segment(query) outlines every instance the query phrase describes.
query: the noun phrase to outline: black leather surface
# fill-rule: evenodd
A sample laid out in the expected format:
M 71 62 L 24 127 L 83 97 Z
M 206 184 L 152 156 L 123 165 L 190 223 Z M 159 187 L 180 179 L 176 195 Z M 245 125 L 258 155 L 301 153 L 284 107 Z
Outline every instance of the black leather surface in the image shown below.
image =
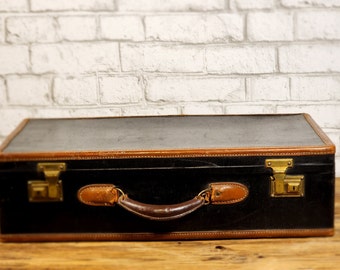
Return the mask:
M 29 233 L 130 232 L 152 232 L 187 231 L 277 229 L 310 228 L 332 228 L 334 212 L 334 156 L 301 156 L 293 157 L 295 166 L 286 173 L 293 174 L 303 174 L 305 178 L 305 196 L 301 198 L 271 198 L 269 192 L 271 170 L 264 167 L 265 157 L 248 157 L 169 159 L 94 160 L 90 161 L 67 161 L 68 170 L 59 176 L 63 180 L 64 192 L 64 201 L 56 203 L 29 203 L 27 195 L 27 180 L 43 178 L 34 169 L 37 162 L 14 162 L 1 164 L 0 194 L 1 198 L 1 229 L 3 234 Z M 85 205 L 77 201 L 77 192 L 82 186 L 95 183 L 111 183 L 121 188 L 133 199 L 149 204 L 172 204 L 191 199 L 199 192 L 207 187 L 209 183 L 230 181 L 242 183 L 249 188 L 249 196 L 243 202 L 231 205 L 214 205 L 204 206 L 187 216 L 177 220 L 165 221 L 150 221 L 136 216 L 119 207 L 97 207 Z
M 31 120 L 19 135 L 4 149 L 4 153 L 40 152 L 90 151 L 130 150 L 195 149 L 271 147 L 320 146 L 324 144 L 305 119 L 303 115 L 275 115 L 249 116 L 192 116 L 178 117 L 114 118 L 105 119 Z

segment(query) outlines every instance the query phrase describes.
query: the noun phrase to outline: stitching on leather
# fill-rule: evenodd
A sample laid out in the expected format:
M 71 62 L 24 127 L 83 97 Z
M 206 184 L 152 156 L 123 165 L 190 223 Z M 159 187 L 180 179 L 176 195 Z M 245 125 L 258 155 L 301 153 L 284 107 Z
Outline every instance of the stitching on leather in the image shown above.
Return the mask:
M 235 186 L 242 189 L 245 193 L 246 194 L 242 197 L 238 199 L 230 200 L 220 201 L 212 203 L 214 204 L 231 204 L 243 201 L 244 199 L 248 197 L 249 193 L 248 187 L 247 189 L 244 185 L 236 183 L 228 183 L 228 185 L 233 186 Z
M 266 229 L 260 230 L 249 230 L 233 231 L 229 230 L 223 231 L 213 231 L 201 232 L 203 231 L 195 232 L 173 232 L 164 234 L 150 233 L 79 233 L 75 234 L 67 233 L 62 233 L 30 234 L 32 235 L 24 234 L 1 234 L 0 239 L 4 241 L 15 241 L 19 242 L 30 241 L 49 241 L 53 240 L 58 241 L 64 241 L 77 240 L 84 241 L 88 240 L 92 241 L 99 240 L 151 240 L 162 239 L 166 240 L 183 239 L 224 239 L 236 237 L 242 238 L 253 237 L 268 237 L 309 236 L 332 235 L 334 232 L 334 228 L 321 228 L 319 229 L 276 229 L 270 230 Z
M 106 184 L 108 185 L 95 184 L 94 185 L 86 186 L 80 189 L 79 192 L 79 197 L 80 201 L 86 204 L 90 205 L 99 206 L 104 205 L 101 203 L 96 203 L 92 201 L 86 200 L 83 197 L 83 191 L 95 188 L 99 189 L 98 188 L 102 189 L 110 187 L 114 188 L 114 186 L 112 185 Z
M 306 151 L 300 152 L 274 152 L 264 153 L 266 152 L 258 153 L 239 153 L 206 154 L 168 154 L 150 155 L 144 154 L 140 155 L 136 154 L 130 155 L 128 154 L 126 155 L 118 153 L 112 153 L 112 155 L 105 155 L 103 156 L 96 154 L 89 153 L 91 154 L 82 153 L 89 156 L 84 156 L 68 155 L 53 157 L 47 157 L 43 155 L 31 156 L 26 156 L 22 157 L 14 155 L 7 155 L 0 156 L 0 161 L 13 161 L 42 160 L 40 159 L 49 160 L 82 160 L 101 159 L 99 160 L 108 159 L 118 159 L 141 158 L 172 158 L 195 157 L 232 157 L 263 156 L 303 156 L 322 155 L 326 155 L 330 154 L 334 155 L 334 151 L 331 149 L 326 150 L 322 150 L 315 152 Z M 132 150 L 137 152 L 142 150 Z

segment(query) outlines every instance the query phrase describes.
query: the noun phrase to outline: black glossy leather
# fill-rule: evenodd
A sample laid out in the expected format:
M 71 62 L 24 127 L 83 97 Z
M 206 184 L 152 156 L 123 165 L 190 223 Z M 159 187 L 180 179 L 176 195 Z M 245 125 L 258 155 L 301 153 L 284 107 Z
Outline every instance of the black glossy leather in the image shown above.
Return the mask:
M 43 178 L 36 171 L 36 162 L 13 162 L 0 164 L 1 174 L 0 188 L 1 206 L 1 229 L 4 234 L 27 233 L 45 233 L 56 232 L 60 233 L 95 232 L 151 232 L 229 230 L 314 228 L 332 228 L 334 213 L 334 156 L 294 156 L 294 167 L 288 170 L 288 174 L 303 174 L 305 178 L 305 196 L 301 198 L 273 198 L 269 195 L 271 170 L 264 167 L 265 157 L 250 157 L 162 159 L 141 159 L 69 161 L 67 165 L 68 169 L 59 176 L 63 181 L 64 201 L 59 203 L 29 203 L 27 195 L 27 180 Z M 216 182 L 230 181 L 243 183 L 249 190 L 249 196 L 243 201 L 237 204 L 224 206 L 210 205 L 201 208 L 179 220 L 161 221 L 150 221 L 136 216 L 119 207 L 93 207 L 80 203 L 77 198 L 77 191 L 83 186 L 95 183 L 110 183 L 122 188 L 128 194 L 136 200 L 151 204 L 173 204 L 191 199 L 197 195 L 197 190 L 204 190 L 211 181 Z

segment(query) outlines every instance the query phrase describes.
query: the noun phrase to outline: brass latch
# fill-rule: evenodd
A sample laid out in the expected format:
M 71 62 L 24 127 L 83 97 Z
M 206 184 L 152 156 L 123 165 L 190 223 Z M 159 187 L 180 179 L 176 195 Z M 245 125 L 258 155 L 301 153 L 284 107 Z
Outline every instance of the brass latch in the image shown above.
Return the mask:
M 41 180 L 34 180 L 28 181 L 28 197 L 30 202 L 52 202 L 63 201 L 63 195 L 62 182 L 59 178 L 60 173 L 66 170 L 66 163 L 37 163 L 37 172 L 44 172 L 45 181 Z
M 265 165 L 267 168 L 271 168 L 273 172 L 273 176 L 271 176 L 271 188 L 270 193 L 272 197 L 304 197 L 304 175 L 286 175 L 286 169 L 294 167 L 293 159 L 265 159 Z

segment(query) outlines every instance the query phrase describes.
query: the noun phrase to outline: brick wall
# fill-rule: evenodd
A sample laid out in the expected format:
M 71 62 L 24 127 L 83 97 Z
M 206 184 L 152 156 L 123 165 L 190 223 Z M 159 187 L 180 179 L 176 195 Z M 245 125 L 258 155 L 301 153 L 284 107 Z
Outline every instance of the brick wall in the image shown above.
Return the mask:
M 0 0 L 0 141 L 25 117 L 64 117 L 89 116 L 183 114 L 289 113 L 298 112 L 310 113 L 340 148 L 340 0 L 130 0 Z M 340 154 L 337 154 L 337 171 L 340 176 Z

